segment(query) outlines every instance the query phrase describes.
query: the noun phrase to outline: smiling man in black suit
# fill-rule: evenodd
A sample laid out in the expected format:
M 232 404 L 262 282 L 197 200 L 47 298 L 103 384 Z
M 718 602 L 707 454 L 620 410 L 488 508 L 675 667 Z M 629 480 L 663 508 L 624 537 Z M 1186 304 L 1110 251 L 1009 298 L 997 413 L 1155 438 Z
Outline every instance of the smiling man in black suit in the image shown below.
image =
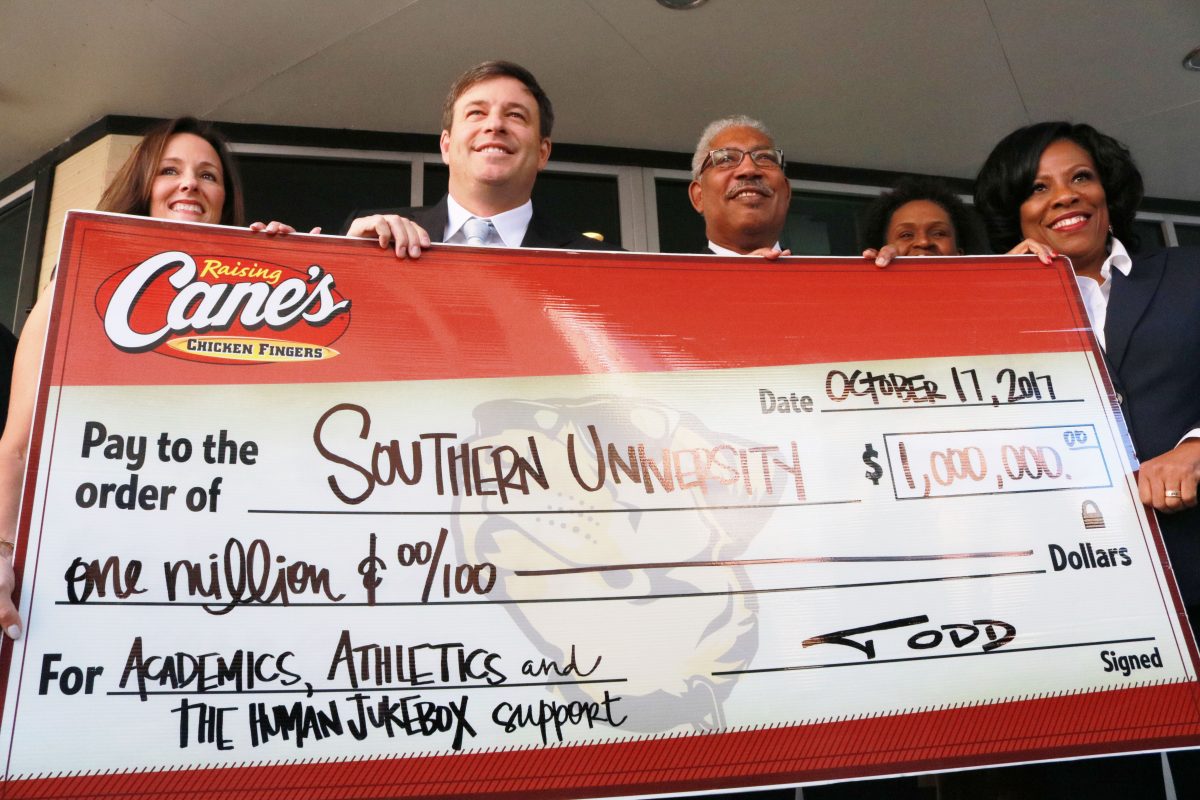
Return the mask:
M 537 175 L 548 163 L 554 114 L 550 100 L 529 70 L 508 61 L 486 61 L 463 73 L 454 83 L 443 105 L 440 147 L 442 158 L 449 168 L 449 193 L 436 205 L 421 209 L 398 209 L 356 217 L 345 235 L 378 238 L 381 247 L 393 246 L 398 257 L 416 257 L 432 242 L 498 246 L 602 250 L 604 245 L 560 225 L 530 200 Z
M 708 125 L 700 137 L 692 161 L 692 181 L 689 187 L 689 197 L 695 210 L 704 217 L 708 242 L 706 251 L 721 255 L 760 255 L 770 259 L 791 253 L 780 249 L 778 241 L 785 224 L 791 197 L 791 188 L 784 171 L 783 150 L 777 147 L 771 134 L 762 122 L 742 115 L 720 118 Z

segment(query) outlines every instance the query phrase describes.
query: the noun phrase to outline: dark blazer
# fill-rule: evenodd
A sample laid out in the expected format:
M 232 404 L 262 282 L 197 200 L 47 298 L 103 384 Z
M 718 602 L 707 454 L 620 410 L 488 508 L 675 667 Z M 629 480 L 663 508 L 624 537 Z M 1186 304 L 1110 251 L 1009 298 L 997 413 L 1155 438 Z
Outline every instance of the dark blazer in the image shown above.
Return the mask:
M 1135 258 L 1128 278 L 1114 269 L 1105 323 L 1105 355 L 1138 458 L 1143 462 L 1171 450 L 1189 430 L 1200 427 L 1200 247 L 1167 249 Z M 1162 514 L 1158 517 L 1186 606 L 1200 607 L 1200 507 L 1175 514 Z
M 559 224 L 548 215 L 540 211 L 539 206 L 535 202 L 532 218 L 520 247 L 560 249 L 593 250 L 620 250 L 610 245 L 593 240 Z M 434 242 L 441 242 L 448 222 L 448 210 L 447 199 L 445 195 L 436 205 L 420 208 L 366 209 L 353 211 L 342 230 L 347 230 L 355 218 L 376 214 L 396 214 L 413 220 L 427 231 Z

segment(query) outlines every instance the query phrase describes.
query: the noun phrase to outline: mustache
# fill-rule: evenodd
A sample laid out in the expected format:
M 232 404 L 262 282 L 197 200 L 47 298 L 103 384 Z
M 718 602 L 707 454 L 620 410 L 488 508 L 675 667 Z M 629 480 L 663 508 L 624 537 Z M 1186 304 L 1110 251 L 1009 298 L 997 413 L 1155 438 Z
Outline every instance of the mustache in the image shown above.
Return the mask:
M 730 199 L 740 192 L 748 189 L 757 191 L 769 198 L 774 196 L 775 192 L 762 178 L 753 178 L 739 181 L 728 190 L 725 195 L 725 199 Z

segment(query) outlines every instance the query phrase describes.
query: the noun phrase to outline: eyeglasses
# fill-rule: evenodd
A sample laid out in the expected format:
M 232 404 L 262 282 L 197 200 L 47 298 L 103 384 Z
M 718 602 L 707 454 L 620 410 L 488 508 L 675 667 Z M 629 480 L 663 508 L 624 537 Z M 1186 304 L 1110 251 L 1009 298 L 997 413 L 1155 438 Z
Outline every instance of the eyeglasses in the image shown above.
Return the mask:
M 782 169 L 784 165 L 784 155 L 782 149 L 776 148 L 763 148 L 747 151 L 732 147 L 717 149 L 710 151 L 702 163 L 698 174 L 703 173 L 709 165 L 721 170 L 732 169 L 740 165 L 745 157 L 749 156 L 754 164 L 762 169 Z

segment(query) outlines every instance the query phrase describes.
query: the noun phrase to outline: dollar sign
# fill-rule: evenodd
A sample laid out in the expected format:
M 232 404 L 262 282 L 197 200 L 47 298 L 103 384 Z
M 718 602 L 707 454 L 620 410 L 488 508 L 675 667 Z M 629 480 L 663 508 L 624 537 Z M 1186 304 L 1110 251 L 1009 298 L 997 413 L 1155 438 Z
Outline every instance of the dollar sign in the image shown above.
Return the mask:
M 867 443 L 861 459 L 869 468 L 864 474 L 874 485 L 878 485 L 883 472 L 882 467 L 873 458 L 879 455 L 871 443 Z

